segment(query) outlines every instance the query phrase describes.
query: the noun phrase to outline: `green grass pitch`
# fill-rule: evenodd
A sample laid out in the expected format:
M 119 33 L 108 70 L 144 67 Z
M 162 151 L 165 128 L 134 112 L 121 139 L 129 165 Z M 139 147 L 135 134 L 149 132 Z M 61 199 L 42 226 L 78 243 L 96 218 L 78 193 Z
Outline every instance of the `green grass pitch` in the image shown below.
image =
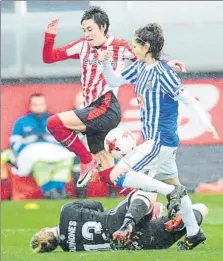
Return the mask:
M 30 248 L 30 240 L 33 234 L 43 227 L 57 225 L 60 208 L 66 201 L 34 201 L 40 205 L 40 210 L 24 210 L 24 206 L 27 202 L 26 201 L 18 202 L 2 202 L 2 227 L 1 231 L 2 241 L 1 254 L 2 256 L 1 261 L 37 261 L 41 260 L 48 261 L 67 261 L 71 260 L 86 261 L 122 261 L 129 260 L 144 261 L 144 260 L 153 261 L 223 261 L 223 195 L 203 196 L 192 194 L 191 196 L 193 203 L 203 202 L 209 207 L 209 214 L 202 226 L 207 236 L 206 243 L 191 251 L 180 252 L 176 250 L 176 245 L 167 250 L 141 251 L 119 251 L 97 252 L 89 252 L 67 253 L 62 252 L 59 248 L 55 251 L 51 253 L 41 254 L 33 254 Z M 106 208 L 114 207 L 122 198 L 115 199 L 98 199 L 103 203 Z M 165 202 L 164 198 L 160 196 L 159 201 Z

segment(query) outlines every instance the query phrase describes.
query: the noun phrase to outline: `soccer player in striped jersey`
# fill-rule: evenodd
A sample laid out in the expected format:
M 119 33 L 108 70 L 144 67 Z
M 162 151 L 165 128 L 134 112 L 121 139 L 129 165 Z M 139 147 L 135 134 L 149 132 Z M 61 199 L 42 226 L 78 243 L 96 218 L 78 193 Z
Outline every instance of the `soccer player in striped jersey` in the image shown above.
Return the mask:
M 114 168 L 111 172 L 110 177 L 111 181 L 116 185 L 122 187 L 127 187 L 149 191 L 154 191 L 166 195 L 169 202 L 168 205 L 169 215 L 174 216 L 177 210 L 180 209 L 180 213 L 187 229 L 187 235 L 184 242 L 180 248 L 185 249 L 192 248 L 203 242 L 206 238 L 203 232 L 199 227 L 194 216 L 191 206 L 191 201 L 184 188 L 180 183 L 175 159 L 179 140 L 177 130 L 178 108 L 178 101 L 180 100 L 197 112 L 208 131 L 212 132 L 214 138 L 218 140 L 218 134 L 203 110 L 198 101 L 188 94 L 177 74 L 164 62 L 159 60 L 164 43 L 164 38 L 162 29 L 158 24 L 151 23 L 144 27 L 137 30 L 133 36 L 132 45 L 133 50 L 138 60 L 122 71 L 122 73 L 115 72 L 110 65 L 109 61 L 110 53 L 107 51 L 99 51 L 99 60 L 103 62 L 103 73 L 109 86 L 115 86 L 127 83 L 135 84 L 135 91 L 139 102 L 144 143 L 140 144 L 133 153 L 124 157 Z M 115 235 L 119 238 L 125 238 L 134 225 L 134 221 L 128 220 Z
M 111 64 L 114 70 L 121 71 L 127 62 L 131 62 L 137 60 L 126 40 L 113 37 L 111 33 L 108 33 L 109 25 L 109 19 L 106 13 L 98 7 L 90 7 L 84 14 L 81 20 L 81 25 L 85 36 L 60 48 L 54 48 L 55 39 L 58 29 L 58 18 L 48 25 L 45 35 L 45 39 L 43 49 L 43 61 L 46 63 L 52 63 L 69 59 L 79 59 L 81 62 L 81 80 L 83 88 L 84 104 L 85 108 L 60 113 L 49 118 L 47 125 L 48 129 L 55 138 L 70 151 L 74 152 L 81 162 L 80 176 L 76 186 L 82 186 L 86 184 L 90 178 L 93 170 L 97 165 L 95 153 L 101 164 L 98 167 L 99 173 L 103 180 L 109 180 L 108 176 L 114 164 L 112 157 L 104 151 L 104 138 L 108 132 L 119 124 L 121 117 L 121 112 L 119 103 L 116 97 L 117 90 L 112 89 L 106 81 L 101 72 L 101 65 L 98 59 L 97 49 L 104 50 L 113 50 L 113 56 L 111 60 Z M 78 138 L 76 131 L 86 134 L 90 153 Z M 177 61 L 172 63 L 182 67 L 182 63 Z

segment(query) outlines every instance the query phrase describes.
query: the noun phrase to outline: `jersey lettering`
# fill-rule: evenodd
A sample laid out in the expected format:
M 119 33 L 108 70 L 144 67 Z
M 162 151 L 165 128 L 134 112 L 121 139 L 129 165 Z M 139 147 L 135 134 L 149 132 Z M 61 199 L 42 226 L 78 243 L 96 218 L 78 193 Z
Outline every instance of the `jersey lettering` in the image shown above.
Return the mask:
M 87 221 L 82 227 L 82 235 L 86 240 L 93 241 L 94 239 L 94 235 L 101 235 L 102 239 L 102 240 L 106 241 L 108 240 L 103 230 L 102 226 L 100 222 L 92 221 Z M 110 249 L 110 244 L 108 243 L 105 243 L 101 244 L 84 244 L 84 249 L 87 251 L 106 250 Z

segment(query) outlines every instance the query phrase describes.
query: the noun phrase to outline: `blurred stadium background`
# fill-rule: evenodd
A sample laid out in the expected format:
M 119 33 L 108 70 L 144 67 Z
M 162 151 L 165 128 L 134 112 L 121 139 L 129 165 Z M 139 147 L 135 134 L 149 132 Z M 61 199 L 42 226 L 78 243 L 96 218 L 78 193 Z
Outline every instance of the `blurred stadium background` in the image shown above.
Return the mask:
M 166 59 L 178 59 L 186 63 L 187 73 L 181 75 L 188 89 L 202 104 L 211 118 L 220 136 L 220 140 L 214 141 L 211 135 L 204 130 L 193 113 L 187 111 L 184 106 L 180 106 L 180 125 L 179 132 L 182 144 L 178 151 L 177 160 L 182 183 L 186 185 L 189 191 L 210 194 L 223 194 L 223 57 L 222 53 L 223 43 L 223 2 L 213 1 L 119 1 L 3 1 L 1 3 L 1 109 L 1 151 L 9 149 L 9 138 L 13 123 L 20 116 L 27 112 L 28 98 L 32 92 L 40 92 L 46 95 L 49 110 L 53 113 L 73 108 L 78 100 L 81 89 L 80 82 L 80 65 L 78 60 L 63 61 L 57 64 L 44 64 L 42 60 L 42 49 L 45 29 L 50 21 L 55 18 L 60 17 L 60 28 L 56 41 L 57 47 L 70 42 L 81 36 L 80 19 L 85 9 L 91 5 L 99 5 L 109 14 L 111 24 L 110 31 L 116 36 L 131 40 L 131 33 L 139 26 L 151 22 L 157 22 L 163 25 L 166 42 L 164 50 Z M 24 202 L 11 203 L 3 202 L 3 254 L 4 260 L 39 260 L 28 254 L 30 237 L 36 230 L 48 224 L 55 225 L 59 209 L 64 202 L 52 202 L 46 201 L 38 202 L 42 211 L 26 213 L 23 209 Z M 205 228 L 210 237 L 208 252 L 198 251 L 199 259 L 208 260 L 222 260 L 222 251 L 220 256 L 222 223 L 222 196 L 206 196 L 192 195 L 193 201 L 207 203 L 210 209 L 209 219 L 205 222 Z M 122 124 L 130 128 L 138 140 L 140 136 L 140 129 L 139 116 L 135 98 L 131 98 L 131 88 L 122 87 L 119 96 L 123 112 Z M 2 177 L 1 182 L 2 192 L 5 185 L 9 186 L 6 199 L 20 199 L 9 193 L 23 193 L 31 184 L 23 184 L 22 189 L 18 192 L 18 179 L 14 180 L 13 188 Z M 182 253 L 177 255 L 180 259 L 174 259 L 175 251 L 165 254 L 158 252 L 152 254 L 153 260 L 195 260 L 196 256 L 192 254 L 186 259 Z M 100 190 L 100 195 L 95 190 L 87 195 L 95 196 L 108 195 L 106 188 L 102 186 L 95 186 L 96 190 Z M 101 260 L 116 260 L 121 258 L 117 253 L 111 256 L 100 256 Z M 110 200 L 102 199 L 106 206 L 114 206 L 120 199 Z M 144 260 L 149 256 L 137 253 L 136 260 Z M 96 260 L 99 256 L 96 254 L 92 256 L 84 256 L 85 260 Z M 132 258 L 127 252 L 121 256 L 122 261 Z M 198 189 L 199 183 L 211 183 L 205 187 Z M 43 256 L 44 260 L 55 260 L 55 254 L 52 258 Z M 73 260 L 73 256 L 66 255 L 66 260 Z M 218 257 L 214 251 L 214 243 L 218 252 Z M 47 216 L 46 211 L 51 212 Z M 83 256 L 77 256 L 78 260 Z M 216 238 L 219 243 L 215 244 Z
M 116 36 L 131 40 L 131 34 L 137 27 L 146 23 L 155 21 L 162 24 L 166 38 L 164 52 L 166 59 L 179 59 L 186 63 L 187 73 L 181 75 L 190 92 L 198 98 L 210 116 L 220 135 L 220 140 L 216 143 L 198 122 L 194 115 L 181 106 L 180 117 L 180 127 L 179 132 L 182 142 L 178 155 L 178 163 L 182 180 L 189 190 L 194 190 L 200 182 L 213 182 L 223 178 L 223 127 L 222 123 L 223 115 L 223 59 L 222 55 L 223 37 L 223 3 L 219 2 L 177 1 L 160 2 L 152 1 L 116 1 L 1 1 L 2 28 L 1 47 L 2 104 L 2 116 L 1 149 L 6 149 L 9 145 L 9 136 L 14 120 L 26 111 L 28 95 L 34 91 L 40 91 L 47 95 L 50 112 L 62 111 L 66 108 L 74 106 L 76 96 L 81 89 L 80 84 L 80 69 L 79 60 L 70 60 L 51 65 L 42 63 L 42 51 L 44 31 L 48 23 L 56 17 L 60 17 L 60 29 L 56 41 L 56 47 L 65 44 L 81 36 L 80 19 L 85 9 L 91 5 L 99 5 L 107 11 L 110 18 L 111 26 L 110 31 Z M 140 127 L 135 99 L 123 100 L 123 87 L 119 95 L 123 110 L 123 123 L 131 129 L 138 138 Z M 128 94 L 127 88 L 124 94 Z

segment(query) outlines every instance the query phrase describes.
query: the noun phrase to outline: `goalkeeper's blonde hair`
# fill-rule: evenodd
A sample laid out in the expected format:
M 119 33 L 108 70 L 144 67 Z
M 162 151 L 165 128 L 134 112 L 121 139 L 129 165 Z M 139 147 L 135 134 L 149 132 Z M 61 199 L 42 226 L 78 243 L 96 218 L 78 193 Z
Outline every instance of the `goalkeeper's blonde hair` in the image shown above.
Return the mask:
M 57 237 L 51 232 L 41 231 L 37 233 L 36 233 L 31 240 L 31 248 L 32 248 L 34 253 L 41 253 L 50 252 L 56 249 L 59 244 L 59 241 Z

